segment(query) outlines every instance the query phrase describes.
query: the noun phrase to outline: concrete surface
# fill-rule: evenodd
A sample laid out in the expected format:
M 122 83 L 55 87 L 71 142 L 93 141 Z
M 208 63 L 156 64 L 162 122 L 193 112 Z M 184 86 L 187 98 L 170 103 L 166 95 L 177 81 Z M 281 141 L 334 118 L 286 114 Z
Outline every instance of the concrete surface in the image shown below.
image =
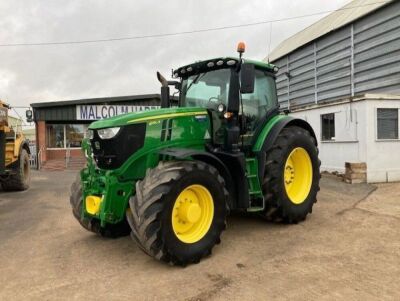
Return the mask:
M 75 176 L 74 172 L 35 172 L 31 189 L 27 192 L 13 193 L 0 193 L 0 300 L 237 300 L 400 300 L 400 184 L 384 184 L 373 186 L 365 184 L 349 185 L 329 176 L 322 179 L 319 201 L 314 208 L 313 214 L 303 223 L 291 226 L 271 224 L 255 218 L 236 216 L 229 218 L 227 231 L 223 234 L 222 243 L 214 249 L 213 255 L 200 263 L 183 268 L 169 266 L 156 261 L 141 252 L 128 237 L 113 240 L 101 238 L 85 231 L 73 218 L 68 201 L 69 187 Z

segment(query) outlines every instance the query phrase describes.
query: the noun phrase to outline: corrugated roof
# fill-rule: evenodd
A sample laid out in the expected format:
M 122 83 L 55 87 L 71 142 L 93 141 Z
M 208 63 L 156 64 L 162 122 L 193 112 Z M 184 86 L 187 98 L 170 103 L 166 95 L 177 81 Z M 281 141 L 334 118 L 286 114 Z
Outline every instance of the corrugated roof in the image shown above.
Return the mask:
M 114 97 L 92 98 L 85 99 L 69 100 L 59 101 L 45 102 L 33 103 L 29 105 L 33 108 L 53 107 L 71 105 L 90 104 L 105 103 L 124 102 L 138 100 L 159 99 L 160 99 L 160 94 L 145 94 L 143 95 L 118 96 Z
M 379 8 L 397 0 L 353 0 L 353 1 L 325 17 L 298 33 L 285 40 L 281 43 L 270 53 L 269 58 L 272 62 L 308 43 L 330 32 L 338 29 L 378 9 Z

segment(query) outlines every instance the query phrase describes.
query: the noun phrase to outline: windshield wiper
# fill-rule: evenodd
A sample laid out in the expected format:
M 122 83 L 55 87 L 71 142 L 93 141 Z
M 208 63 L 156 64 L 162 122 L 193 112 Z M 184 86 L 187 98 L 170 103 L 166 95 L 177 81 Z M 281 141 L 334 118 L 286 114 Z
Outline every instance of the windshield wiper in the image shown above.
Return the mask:
M 188 87 L 186 90 L 186 94 L 187 93 L 193 84 L 198 82 L 206 73 L 207 75 L 207 72 L 203 73 L 198 74 Z

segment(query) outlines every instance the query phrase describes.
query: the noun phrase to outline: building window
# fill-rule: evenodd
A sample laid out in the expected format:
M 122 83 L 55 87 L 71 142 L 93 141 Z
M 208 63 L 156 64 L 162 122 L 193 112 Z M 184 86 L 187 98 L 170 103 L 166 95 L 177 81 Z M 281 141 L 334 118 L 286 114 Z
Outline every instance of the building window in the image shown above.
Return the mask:
M 321 115 L 321 131 L 322 135 L 321 140 L 324 141 L 330 141 L 335 140 L 335 114 L 333 113 L 328 113 L 330 114 L 325 114 Z
M 399 109 L 388 109 L 378 108 L 377 111 L 377 138 L 380 139 L 399 139 L 399 132 L 398 113 Z
M 46 136 L 47 144 L 47 148 L 80 148 L 83 140 L 86 136 L 88 125 L 78 124 L 47 124 Z
M 65 146 L 64 133 L 64 125 L 60 124 L 49 124 L 51 125 L 47 125 L 46 135 L 47 145 L 48 148 L 64 148 Z
M 81 147 L 82 141 L 85 136 L 85 130 L 84 125 L 80 124 L 78 125 L 74 125 L 70 124 L 65 126 L 66 132 L 66 143 L 67 147 Z

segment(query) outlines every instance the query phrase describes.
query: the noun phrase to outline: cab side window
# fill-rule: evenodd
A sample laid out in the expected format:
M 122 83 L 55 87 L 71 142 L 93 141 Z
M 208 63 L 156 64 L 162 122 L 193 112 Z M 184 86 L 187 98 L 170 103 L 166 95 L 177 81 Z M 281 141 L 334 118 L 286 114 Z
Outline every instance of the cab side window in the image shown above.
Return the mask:
M 255 76 L 255 83 L 254 92 L 250 94 L 242 94 L 243 112 L 242 118 L 244 118 L 246 125 L 246 133 L 243 134 L 244 138 L 250 138 L 259 124 L 259 122 L 265 115 L 269 110 L 277 106 L 277 99 L 275 81 L 273 77 L 266 74 L 262 71 L 256 69 Z

